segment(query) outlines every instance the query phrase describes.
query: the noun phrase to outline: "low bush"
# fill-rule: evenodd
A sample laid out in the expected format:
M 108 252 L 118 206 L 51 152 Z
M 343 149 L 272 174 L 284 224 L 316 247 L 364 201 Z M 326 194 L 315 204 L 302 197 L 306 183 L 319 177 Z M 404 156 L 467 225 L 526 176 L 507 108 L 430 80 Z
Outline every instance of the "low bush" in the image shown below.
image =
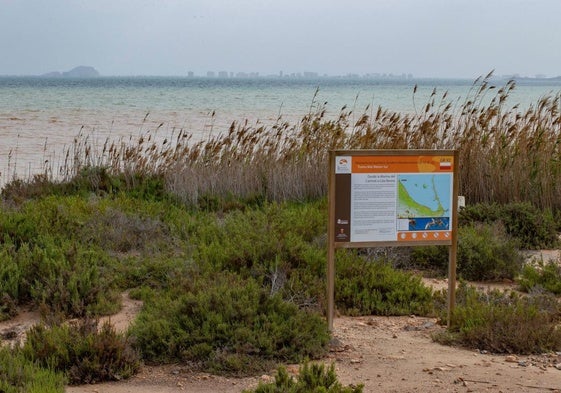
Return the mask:
M 41 307 L 46 314 L 68 317 L 79 317 L 88 315 L 101 315 L 115 312 L 119 307 L 119 297 L 108 274 L 104 274 L 111 264 L 106 255 L 95 247 L 86 248 L 79 244 L 58 238 L 39 236 L 32 245 L 24 243 L 17 247 L 11 242 L 0 245 L 0 257 L 2 261 L 0 265 L 0 319 L 13 316 L 18 305 L 30 303 Z
M 43 325 L 36 325 L 28 332 L 26 341 L 21 350 L 24 356 L 31 361 L 44 367 L 50 367 L 65 374 L 70 384 L 85 384 L 124 379 L 133 375 L 138 371 L 140 364 L 138 355 L 124 336 L 116 332 L 112 325 L 106 321 L 98 331 L 98 321 L 86 319 L 78 322 L 76 326 L 67 325 L 47 327 Z
M 557 261 L 550 261 L 547 263 L 540 261 L 537 266 L 530 264 L 525 265 L 520 276 L 517 280 L 517 282 L 522 291 L 529 292 L 536 290 L 542 289 L 557 295 L 561 295 L 561 264 Z
M 17 315 L 17 304 L 24 298 L 28 298 L 29 293 L 24 293 L 29 291 L 29 286 L 25 285 L 24 281 L 28 272 L 28 261 L 23 261 L 17 258 L 17 253 L 13 244 L 5 243 L 0 246 L 0 280 L 0 321 L 8 319 Z
M 518 243 L 505 234 L 502 226 L 497 224 L 491 225 L 477 225 L 467 226 L 460 230 L 458 242 L 458 273 L 463 279 L 476 281 L 487 280 L 514 279 L 519 273 L 522 267 L 523 261 L 523 257 L 519 252 L 517 247 Z
M 528 202 L 518 202 L 501 205 L 497 204 L 481 204 L 469 205 L 462 209 L 459 218 L 460 226 L 478 223 L 485 223 L 490 224 L 496 222 L 500 222 L 505 226 L 506 233 L 518 241 L 521 248 L 526 249 L 553 248 L 557 246 L 558 242 L 557 232 L 558 226 L 551 211 L 540 209 Z
M 297 267 L 303 262 L 300 254 L 304 243 L 310 243 L 313 239 L 326 231 L 326 219 L 323 204 L 315 202 L 309 204 L 269 203 L 257 209 L 247 209 L 243 211 L 232 211 L 225 215 L 215 216 L 213 222 L 206 222 L 207 226 L 196 232 L 197 248 L 197 259 L 211 264 L 213 268 L 222 269 L 244 273 L 273 261 L 280 255 L 293 267 Z
M 409 269 L 421 271 L 428 276 L 444 276 L 447 274 L 449 266 L 449 246 L 420 246 L 412 248 L 407 268 Z M 460 252 L 458 249 L 457 264 L 457 268 L 458 274 L 460 267 Z
M 165 189 L 165 181 L 163 177 L 155 174 L 147 174 L 139 172 L 127 173 L 120 168 L 122 172 L 115 174 L 113 170 L 107 166 L 91 165 L 86 165 L 80 168 L 72 168 L 74 174 L 66 179 L 57 182 L 50 176 L 46 174 L 38 174 L 26 180 L 20 179 L 15 179 L 3 186 L 1 194 L 2 200 L 9 203 L 18 205 L 30 199 L 38 199 L 49 196 L 86 196 L 90 194 L 95 194 L 101 196 L 107 195 L 126 194 L 134 198 L 140 198 L 146 200 L 161 200 L 169 198 L 170 194 Z
M 518 243 L 507 235 L 500 223 L 488 224 L 476 223 L 459 228 L 458 241 L 457 268 L 458 276 L 466 280 L 480 281 L 487 280 L 513 279 L 519 274 L 523 264 L 523 257 L 518 250 Z M 411 253 L 412 265 L 422 269 L 435 271 L 444 274 L 448 271 L 449 255 L 449 248 L 444 246 L 426 246 L 414 248 Z
M 171 236 L 167 227 L 160 220 L 149 217 L 141 217 L 137 212 L 134 214 L 127 214 L 121 210 L 115 209 L 110 207 L 89 219 L 82 227 L 79 232 L 79 236 L 81 241 L 95 244 L 105 250 L 117 253 L 145 252 L 158 250 L 162 244 L 170 244 Z
M 382 259 L 368 260 L 353 251 L 342 251 L 337 253 L 336 268 L 336 279 L 335 304 L 340 311 L 348 315 L 408 315 L 412 314 L 425 315 L 432 313 L 432 290 L 423 284 L 420 277 L 411 273 L 397 270 L 391 267 L 391 265 Z
M 561 319 L 561 307 L 555 297 L 539 294 L 532 296 L 521 296 L 512 291 L 506 292 L 497 291 L 481 292 L 463 282 L 458 289 L 456 298 L 457 302 L 451 316 L 450 329 L 433 337 L 439 342 L 457 344 L 472 348 L 499 353 L 512 353 L 527 354 L 561 350 L 561 330 L 559 326 Z
M 318 246 L 315 240 L 326 231 L 325 199 L 307 204 L 291 203 L 266 203 L 259 208 L 247 208 L 244 212 L 237 210 L 217 215 L 209 214 L 199 218 L 201 224 L 193 232 L 190 239 L 194 246 L 193 259 L 201 266 L 211 271 L 225 270 L 239 274 L 243 277 L 256 279 L 269 289 L 270 293 L 279 294 L 284 299 L 305 307 L 319 309 L 325 298 L 324 286 L 326 249 L 324 245 Z
M 17 309 L 17 305 L 13 298 L 9 295 L 5 293 L 2 293 L 0 299 L 0 321 L 4 321 L 16 316 L 18 312 Z
M 51 178 L 51 177 L 45 174 L 38 174 L 27 180 L 24 180 L 20 178 L 14 179 L 3 186 L 0 195 L 2 197 L 2 201 L 9 204 L 19 205 L 28 200 L 39 198 L 44 196 L 51 195 L 55 192 L 57 187 L 55 182 Z
M 260 382 L 257 388 L 253 390 L 244 390 L 243 393 L 307 393 L 311 392 L 338 393 L 362 393 L 363 389 L 363 385 L 344 387 L 338 380 L 333 363 L 327 369 L 323 363 L 309 363 L 307 362 L 302 365 L 296 378 L 292 378 L 284 367 L 279 367 L 276 374 L 274 382 L 268 383 Z
M 211 276 L 192 276 L 175 285 L 167 292 L 145 297 L 146 304 L 129 332 L 146 361 L 159 363 L 182 361 L 189 363 L 194 367 L 222 374 L 244 375 L 266 370 L 281 361 L 297 362 L 307 357 L 316 358 L 324 354 L 329 338 L 326 324 L 321 315 L 299 310 L 296 305 L 285 302 L 277 295 L 272 296 L 254 280 L 241 278 L 237 275 L 225 273 L 216 273 Z
M 57 372 L 47 368 L 40 367 L 30 360 L 25 358 L 21 352 L 17 349 L 12 349 L 5 347 L 0 347 L 0 392 L 5 393 L 63 393 L 65 390 L 65 385 L 66 381 L 62 373 Z
M 507 233 L 519 240 L 521 248 L 526 249 L 555 248 L 559 243 L 557 231 L 557 226 L 550 211 L 539 209 L 528 202 L 507 204 L 501 209 L 501 221 L 504 223 Z
M 46 238 L 43 247 L 36 246 L 31 250 L 32 272 L 27 277 L 32 279 L 30 291 L 33 300 L 36 304 L 41 306 L 45 314 L 58 315 L 65 317 L 79 317 L 104 315 L 116 312 L 120 306 L 120 299 L 117 292 L 113 286 L 109 275 L 103 274 L 104 267 L 109 265 L 108 258 L 94 248 L 87 250 L 75 244 L 69 245 L 56 245 L 56 241 Z

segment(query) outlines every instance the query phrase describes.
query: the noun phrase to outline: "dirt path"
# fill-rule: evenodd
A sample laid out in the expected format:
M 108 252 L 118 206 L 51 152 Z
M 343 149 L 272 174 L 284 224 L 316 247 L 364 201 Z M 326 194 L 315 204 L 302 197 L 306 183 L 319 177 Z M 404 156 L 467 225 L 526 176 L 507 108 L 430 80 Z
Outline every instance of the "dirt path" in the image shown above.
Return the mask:
M 421 393 L 460 392 L 536 392 L 561 392 L 561 353 L 536 356 L 514 356 L 496 355 L 440 345 L 432 341 L 431 334 L 441 329 L 434 319 L 415 317 L 337 317 L 334 322 L 334 342 L 329 356 L 323 361 L 327 364 L 335 363 L 338 376 L 344 385 L 364 383 L 366 392 L 417 392 Z M 261 381 L 269 381 L 273 379 L 272 375 L 239 379 L 214 376 L 204 373 L 192 373 L 178 364 L 159 367 L 144 366 L 139 374 L 126 381 L 69 387 L 67 393 L 161 393 L 182 392 L 205 393 L 238 393 L 245 389 L 254 387 Z M 39 320 L 36 313 L 22 313 L 16 319 L 0 324 L 0 333 L 4 338 L 15 335 L 14 340 L 20 339 L 25 329 Z M 119 330 L 124 331 L 141 307 L 140 302 L 131 299 L 124 294 L 122 311 L 109 319 Z M 289 372 L 296 374 L 298 365 L 288 366 Z M 445 286 L 445 282 L 434 282 L 435 286 L 441 285 Z
M 495 355 L 439 345 L 431 341 L 430 334 L 440 328 L 434 319 L 411 317 L 342 317 L 334 320 L 335 345 L 325 363 L 335 362 L 338 375 L 343 384 L 364 383 L 366 392 L 508 392 L 561 392 L 561 364 L 561 354 L 555 354 L 525 357 Z M 259 377 L 239 379 L 219 377 L 201 373 L 191 373 L 177 365 L 161 367 L 144 367 L 140 373 L 128 381 L 73 387 L 66 389 L 70 393 L 108 393 L 191 392 L 196 393 L 237 392 L 256 386 L 260 380 L 272 380 L 272 376 L 267 375 Z M 289 372 L 296 373 L 298 366 L 289 366 Z

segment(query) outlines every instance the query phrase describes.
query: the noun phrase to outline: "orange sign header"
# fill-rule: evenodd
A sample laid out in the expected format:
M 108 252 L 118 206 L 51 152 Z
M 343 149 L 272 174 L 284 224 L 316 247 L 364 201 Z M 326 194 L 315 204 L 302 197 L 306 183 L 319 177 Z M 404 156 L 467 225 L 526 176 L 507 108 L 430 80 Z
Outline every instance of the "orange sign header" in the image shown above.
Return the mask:
M 454 156 L 439 156 L 435 155 L 419 156 L 402 156 L 380 155 L 378 156 L 355 156 L 352 160 L 352 173 L 420 173 L 443 172 L 453 172 L 454 164 Z

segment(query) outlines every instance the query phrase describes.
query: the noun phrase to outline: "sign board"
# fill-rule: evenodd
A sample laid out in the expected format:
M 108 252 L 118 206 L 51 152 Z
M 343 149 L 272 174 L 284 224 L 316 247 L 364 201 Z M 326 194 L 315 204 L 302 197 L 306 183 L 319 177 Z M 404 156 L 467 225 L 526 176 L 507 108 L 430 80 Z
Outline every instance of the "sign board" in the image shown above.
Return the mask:
M 455 157 L 452 151 L 387 151 L 336 152 L 334 156 L 334 200 L 335 204 L 334 229 L 334 241 L 336 247 L 348 247 L 354 244 L 375 243 L 410 243 L 451 244 L 453 207 Z
M 449 315 L 455 302 L 456 261 L 457 245 L 458 167 L 458 155 L 456 150 L 338 150 L 330 152 L 329 169 L 328 282 L 328 326 L 332 331 L 334 310 L 335 248 L 346 248 L 394 246 L 449 245 Z

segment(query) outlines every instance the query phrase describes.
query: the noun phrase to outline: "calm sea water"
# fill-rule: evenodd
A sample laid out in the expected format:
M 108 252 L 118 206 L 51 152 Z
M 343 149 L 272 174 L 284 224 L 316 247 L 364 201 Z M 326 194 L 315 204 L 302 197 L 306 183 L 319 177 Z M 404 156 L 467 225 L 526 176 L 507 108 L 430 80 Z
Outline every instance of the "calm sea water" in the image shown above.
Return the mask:
M 107 138 L 118 140 L 160 127 L 157 134 L 163 137 L 180 128 L 192 133 L 194 140 L 207 137 L 211 133 L 225 132 L 232 121 L 248 120 L 252 123 L 273 124 L 279 117 L 290 122 L 297 122 L 309 111 L 313 101 L 326 104 L 327 116 L 337 116 L 343 106 L 353 108 L 355 113 L 361 113 L 369 106 L 375 108 L 379 107 L 401 112 L 413 112 L 421 108 L 436 87 L 438 97 L 448 91 L 448 102 L 461 101 L 466 98 L 473 84 L 473 80 L 391 80 L 322 78 L 309 80 L 272 78 L 242 79 L 149 77 L 112 77 L 89 79 L 51 79 L 27 77 L 0 77 L 0 185 L 15 175 L 25 177 L 41 171 L 45 161 L 62 163 L 61 154 L 65 146 L 69 146 L 80 132 L 91 135 L 94 140 L 103 141 Z M 541 96 L 560 93 L 561 84 L 543 83 L 519 83 L 509 99 L 511 105 L 519 104 L 524 107 L 536 102 Z M 414 100 L 413 89 L 416 84 L 418 88 Z M 505 84 L 497 81 L 499 87 Z

